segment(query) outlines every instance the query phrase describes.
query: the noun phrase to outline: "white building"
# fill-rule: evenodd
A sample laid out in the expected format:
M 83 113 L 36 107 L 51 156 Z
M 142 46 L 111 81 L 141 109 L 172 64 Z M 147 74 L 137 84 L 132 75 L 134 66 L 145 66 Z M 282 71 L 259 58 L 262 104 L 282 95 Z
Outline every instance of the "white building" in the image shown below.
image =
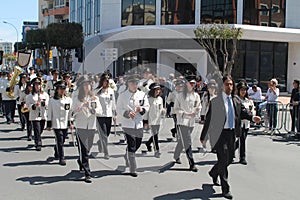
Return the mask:
M 300 79 L 300 26 L 299 0 L 178 0 L 70 0 L 70 21 L 82 23 L 86 37 L 84 42 L 86 59 L 83 67 L 85 71 L 102 72 L 108 65 L 115 75 L 122 74 L 129 69 L 146 65 L 151 65 L 159 76 L 166 76 L 170 73 L 183 72 L 188 69 L 202 75 L 206 75 L 209 71 L 209 60 L 206 52 L 193 40 L 194 36 L 193 30 L 200 24 L 215 23 L 227 23 L 243 29 L 242 39 L 239 43 L 237 60 L 232 74 L 236 79 L 243 77 L 257 79 L 260 86 L 266 89 L 268 80 L 274 77 L 278 78 L 282 92 L 286 89 L 291 92 L 293 79 Z M 110 59 L 102 59 L 106 48 L 117 48 L 119 59 L 113 65 Z

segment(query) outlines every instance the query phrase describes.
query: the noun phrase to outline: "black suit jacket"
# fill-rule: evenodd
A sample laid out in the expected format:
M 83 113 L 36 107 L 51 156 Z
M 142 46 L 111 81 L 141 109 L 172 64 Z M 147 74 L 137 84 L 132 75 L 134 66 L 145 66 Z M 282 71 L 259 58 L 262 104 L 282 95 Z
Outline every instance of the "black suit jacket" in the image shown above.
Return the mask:
M 211 100 L 205 123 L 202 131 L 200 139 L 202 140 L 206 140 L 208 135 L 209 137 L 210 143 L 212 148 L 214 148 L 220 137 L 222 131 L 224 127 L 226 120 L 226 112 L 223 98 L 222 94 L 220 95 L 219 95 L 215 98 Z M 235 136 L 239 137 L 241 134 L 241 120 L 244 119 L 252 120 L 253 115 L 249 114 L 246 109 L 243 105 L 240 98 L 237 96 L 232 96 L 232 98 L 235 114 L 235 126 L 234 133 L 235 131 Z

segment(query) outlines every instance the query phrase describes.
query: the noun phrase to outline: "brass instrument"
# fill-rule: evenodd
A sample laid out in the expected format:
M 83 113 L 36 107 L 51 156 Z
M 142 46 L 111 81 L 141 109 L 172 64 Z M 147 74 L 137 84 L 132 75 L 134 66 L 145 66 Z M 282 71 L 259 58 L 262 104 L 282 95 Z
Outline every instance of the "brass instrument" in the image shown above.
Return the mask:
M 14 88 L 15 86 L 18 82 L 17 77 L 18 79 L 18 76 L 22 73 L 23 69 L 17 66 L 15 66 L 14 69 L 14 73 L 10 81 L 9 86 L 6 90 L 6 93 L 9 98 L 15 98 L 14 93 Z
M 21 113 L 26 113 L 30 111 L 28 107 L 27 108 L 25 103 L 21 109 Z

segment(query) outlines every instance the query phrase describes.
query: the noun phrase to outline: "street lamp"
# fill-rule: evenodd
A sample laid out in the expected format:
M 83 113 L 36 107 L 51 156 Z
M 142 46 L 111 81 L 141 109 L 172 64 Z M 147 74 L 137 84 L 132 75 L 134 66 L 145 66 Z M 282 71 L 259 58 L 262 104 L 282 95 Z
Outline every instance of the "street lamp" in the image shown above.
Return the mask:
M 18 53 L 18 34 L 19 36 L 17 28 L 11 23 L 7 22 L 8 21 L 3 21 L 3 23 L 10 25 L 16 30 L 17 36 L 16 49 L 16 53 Z

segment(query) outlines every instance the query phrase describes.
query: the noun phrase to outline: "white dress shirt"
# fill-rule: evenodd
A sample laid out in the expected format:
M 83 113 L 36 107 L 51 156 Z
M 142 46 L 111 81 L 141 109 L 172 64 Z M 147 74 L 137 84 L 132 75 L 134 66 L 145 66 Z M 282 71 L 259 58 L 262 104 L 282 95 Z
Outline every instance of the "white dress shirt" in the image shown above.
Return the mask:
M 229 96 L 226 93 L 222 92 L 223 99 L 226 113 L 226 120 L 224 125 L 224 129 L 228 129 L 232 127 L 229 126 L 229 119 L 228 121 L 229 117 L 228 106 L 228 102 L 227 98 L 229 97 L 230 99 L 230 102 L 232 106 L 233 110 L 233 115 L 235 116 L 234 104 L 233 103 L 232 97 L 230 94 Z M 233 127 L 235 127 L 235 119 L 233 119 Z
M 115 98 L 114 90 L 113 89 L 109 87 L 108 89 L 107 87 L 107 93 L 102 91 L 99 95 L 98 93 L 99 91 L 100 90 L 96 89 L 95 93 L 98 97 L 102 108 L 102 113 L 101 115 L 97 115 L 97 117 L 111 117 L 115 116 L 116 107 Z

